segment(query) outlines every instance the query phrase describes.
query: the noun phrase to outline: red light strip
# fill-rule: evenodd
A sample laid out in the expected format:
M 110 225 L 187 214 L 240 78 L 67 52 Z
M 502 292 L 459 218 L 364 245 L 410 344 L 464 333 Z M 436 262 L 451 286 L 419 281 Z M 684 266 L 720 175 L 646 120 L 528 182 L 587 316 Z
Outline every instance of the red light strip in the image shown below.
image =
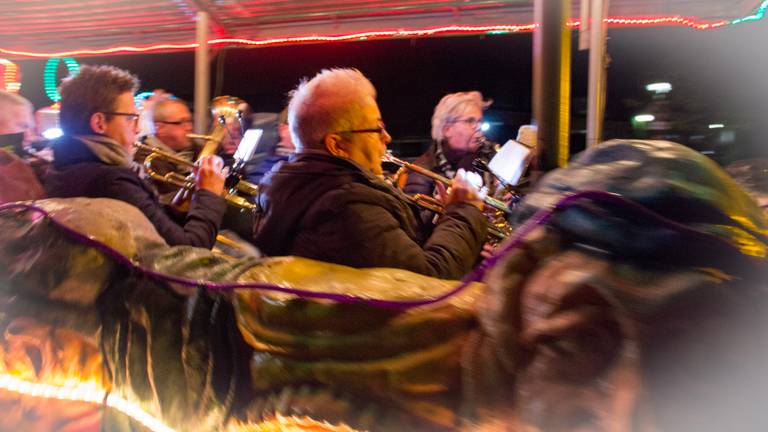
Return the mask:
M 318 35 L 264 39 L 258 40 L 229 38 L 208 40 L 209 45 L 269 46 L 319 42 L 336 42 L 358 40 L 388 38 L 419 37 L 456 34 L 509 33 L 530 32 L 534 30 L 537 24 L 514 25 L 462 26 L 448 26 L 429 29 L 382 31 L 375 31 L 333 36 L 322 36 Z M 197 48 L 198 43 L 171 44 L 173 43 L 139 47 L 127 46 L 99 49 L 87 49 L 58 52 L 49 52 L 45 53 L 6 49 L 0 48 L 0 53 L 18 56 L 39 58 L 110 54 L 123 53 L 135 53 L 192 49 Z M 677 16 L 665 17 L 612 17 L 606 18 L 606 23 L 613 27 L 672 26 L 683 26 L 698 30 L 711 30 L 727 25 L 728 21 L 707 22 L 697 21 L 692 18 Z M 575 28 L 580 27 L 580 21 L 574 20 L 568 23 L 568 27 Z

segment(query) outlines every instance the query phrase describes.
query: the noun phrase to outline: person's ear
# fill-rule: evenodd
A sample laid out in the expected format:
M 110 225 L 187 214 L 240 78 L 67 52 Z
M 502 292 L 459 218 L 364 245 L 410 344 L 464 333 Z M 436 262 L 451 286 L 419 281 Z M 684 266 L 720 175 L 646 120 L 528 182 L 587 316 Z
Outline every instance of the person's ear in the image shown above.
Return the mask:
M 106 132 L 107 126 L 107 122 L 106 115 L 100 112 L 96 112 L 91 115 L 90 120 L 90 126 L 93 132 L 102 134 Z
M 346 143 L 339 134 L 326 134 L 323 139 L 324 145 L 327 151 L 331 154 L 337 157 L 348 157 L 349 153 L 346 147 Z

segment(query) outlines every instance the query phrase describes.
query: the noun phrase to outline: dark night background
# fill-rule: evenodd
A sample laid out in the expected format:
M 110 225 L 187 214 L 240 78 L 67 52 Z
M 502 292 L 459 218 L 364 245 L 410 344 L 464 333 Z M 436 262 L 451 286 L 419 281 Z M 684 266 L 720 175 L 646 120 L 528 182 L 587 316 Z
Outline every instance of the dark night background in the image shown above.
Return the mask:
M 530 122 L 531 108 L 532 34 L 514 34 L 368 41 L 271 47 L 251 49 L 237 48 L 216 50 L 211 65 L 212 95 L 229 94 L 244 98 L 257 111 L 280 111 L 286 102 L 286 95 L 301 79 L 329 67 L 356 67 L 369 77 L 378 90 L 380 106 L 396 152 L 406 156 L 418 154 L 427 143 L 433 107 L 445 93 L 476 89 L 495 101 L 485 118 L 495 124 L 487 135 L 500 142 L 514 137 L 519 126 Z M 710 31 L 657 27 L 609 30 L 608 52 L 610 56 L 605 131 L 604 138 L 625 137 L 659 137 L 671 139 L 705 151 L 720 162 L 768 154 L 763 138 L 768 120 L 768 49 L 768 26 L 764 21 Z M 190 102 L 193 97 L 194 52 L 187 52 L 76 58 L 82 64 L 110 64 L 127 69 L 138 75 L 142 82 L 141 91 L 163 88 Z M 585 133 L 588 52 L 576 51 L 577 36 L 574 32 L 573 45 L 571 148 L 574 153 L 583 148 Z M 633 129 L 630 119 L 637 114 L 660 106 L 643 87 L 652 81 L 669 81 L 674 89 L 661 104 L 671 120 L 670 128 L 661 132 Z M 51 103 L 44 94 L 42 74 L 45 60 L 19 60 L 23 75 L 21 94 L 30 99 L 38 108 Z M 725 129 L 707 129 L 708 123 L 724 123 Z M 66 72 L 60 65 L 60 77 Z

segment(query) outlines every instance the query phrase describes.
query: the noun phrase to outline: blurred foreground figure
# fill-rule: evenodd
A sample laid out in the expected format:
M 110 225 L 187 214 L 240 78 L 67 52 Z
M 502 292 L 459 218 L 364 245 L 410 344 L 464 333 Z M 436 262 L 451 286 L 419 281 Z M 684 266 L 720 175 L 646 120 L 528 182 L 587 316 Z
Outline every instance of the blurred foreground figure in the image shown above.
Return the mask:
M 142 212 L 121 201 L 83 198 L 41 200 L 35 206 L 0 209 L 0 385 L 7 386 L 6 376 L 55 385 L 89 380 L 176 430 L 215 431 L 291 430 L 460 431 L 712 431 L 765 432 L 768 420 L 766 249 L 768 222 L 758 205 L 709 159 L 688 148 L 668 142 L 612 140 L 577 156 L 568 167 L 551 172 L 515 209 L 516 236 L 472 276 L 483 280 L 452 292 L 455 283 L 394 268 L 359 269 L 296 257 L 231 259 L 201 248 L 166 247 Z M 85 415 L 73 403 L 42 416 L 25 415 L 42 396 L 20 395 L 21 384 L 12 391 L 0 390 L 0 407 L 15 407 L 0 423 L 6 430 L 47 430 L 42 422 L 65 430 Z M 95 411 L 102 430 L 138 430 L 110 420 L 111 411 Z M 231 287 L 232 280 L 253 285 Z
M 43 190 L 39 176 L 45 169 L 36 172 L 34 168 L 43 166 L 42 161 L 30 154 L 28 150 L 35 136 L 34 131 L 33 107 L 29 101 L 18 95 L 0 90 L 0 185 L 0 203 L 23 200 L 37 199 L 43 197 Z
M 295 157 L 281 165 L 262 180 L 259 201 L 263 213 L 258 221 L 254 243 L 269 256 L 294 255 L 355 267 L 395 267 L 437 277 L 458 279 L 470 270 L 478 255 L 486 232 L 485 221 L 479 209 L 483 205 L 475 189 L 467 183 L 456 182 L 446 200 L 446 212 L 438 221 L 430 236 L 425 234 L 408 199 L 382 179 L 382 158 L 391 139 L 384 126 L 376 99 L 376 92 L 370 81 L 357 70 L 349 69 L 323 70 L 310 81 L 300 84 L 293 94 L 288 109 L 288 122 L 297 151 Z
M 523 245 L 500 259 L 486 279 L 489 289 L 478 310 L 481 328 L 465 358 L 473 423 L 512 425 L 512 430 L 570 431 L 574 430 L 759 431 L 768 428 L 768 373 L 768 333 L 767 272 L 768 222 L 758 205 L 712 160 L 686 147 L 666 141 L 609 141 L 577 156 L 567 167 L 547 174 L 512 213 L 518 223 L 574 194 L 597 190 L 556 210 L 551 220 L 526 236 Z

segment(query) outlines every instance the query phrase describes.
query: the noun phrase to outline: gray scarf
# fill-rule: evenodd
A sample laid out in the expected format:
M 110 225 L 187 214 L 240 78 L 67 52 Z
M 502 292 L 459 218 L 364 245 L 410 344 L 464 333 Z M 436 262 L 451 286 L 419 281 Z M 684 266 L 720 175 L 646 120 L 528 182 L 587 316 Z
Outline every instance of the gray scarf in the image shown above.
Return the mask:
M 79 135 L 75 137 L 83 142 L 90 151 L 101 161 L 107 164 L 128 168 L 137 174 L 141 179 L 145 179 L 147 176 L 142 165 L 137 163 L 133 159 L 132 152 L 125 148 L 116 141 L 106 136 L 100 135 Z
M 101 161 L 107 164 L 119 166 L 127 168 L 133 168 L 133 162 L 130 152 L 113 139 L 102 135 L 79 135 L 75 137 L 83 142 L 90 151 Z

